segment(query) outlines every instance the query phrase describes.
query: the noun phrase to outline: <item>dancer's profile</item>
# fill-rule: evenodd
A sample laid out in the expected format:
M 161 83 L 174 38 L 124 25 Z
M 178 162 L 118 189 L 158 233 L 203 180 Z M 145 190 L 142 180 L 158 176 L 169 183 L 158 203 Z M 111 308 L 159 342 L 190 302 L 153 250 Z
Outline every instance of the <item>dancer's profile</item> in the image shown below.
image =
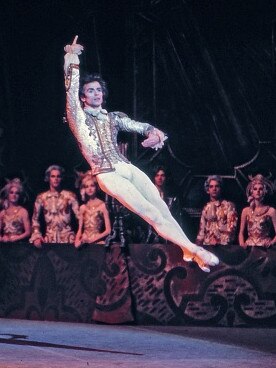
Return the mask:
M 65 46 L 65 62 L 64 66 L 66 91 L 67 95 L 66 106 L 67 118 L 69 126 L 79 145 L 81 152 L 91 168 L 92 174 L 96 176 L 100 188 L 109 195 L 115 198 L 126 207 L 141 217 L 151 225 L 160 236 L 179 246 L 183 252 L 183 260 L 188 261 L 195 261 L 203 271 L 210 272 L 210 266 L 218 265 L 219 261 L 216 256 L 191 242 L 184 233 L 180 226 L 172 216 L 166 204 L 162 199 L 158 191 L 147 175 L 131 163 L 120 153 L 117 143 L 117 135 L 119 130 L 138 133 L 147 137 L 142 143 L 143 146 L 158 149 L 162 147 L 166 138 L 163 132 L 149 124 L 131 120 L 126 114 L 119 112 L 108 112 L 102 108 L 107 96 L 107 89 L 105 81 L 97 74 L 86 75 L 79 81 L 79 56 L 83 50 L 83 46 L 77 43 L 78 36 L 76 36 L 72 44 Z

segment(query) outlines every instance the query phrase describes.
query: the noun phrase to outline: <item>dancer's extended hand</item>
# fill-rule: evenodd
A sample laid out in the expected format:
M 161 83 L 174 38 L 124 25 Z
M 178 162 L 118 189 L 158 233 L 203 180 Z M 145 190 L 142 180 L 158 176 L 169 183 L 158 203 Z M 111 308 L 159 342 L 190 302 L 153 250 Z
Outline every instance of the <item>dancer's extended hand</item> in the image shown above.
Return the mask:
M 164 143 L 164 142 L 167 138 L 167 137 L 163 132 L 156 128 L 149 132 L 149 133 L 147 138 L 142 142 L 142 146 L 146 148 L 149 147 L 157 150 L 158 149 L 163 147 Z
M 77 43 L 78 37 L 78 35 L 76 35 L 74 39 L 72 44 L 70 45 L 66 45 L 64 48 L 64 49 L 66 53 L 80 55 L 84 49 L 85 48 L 81 45 Z

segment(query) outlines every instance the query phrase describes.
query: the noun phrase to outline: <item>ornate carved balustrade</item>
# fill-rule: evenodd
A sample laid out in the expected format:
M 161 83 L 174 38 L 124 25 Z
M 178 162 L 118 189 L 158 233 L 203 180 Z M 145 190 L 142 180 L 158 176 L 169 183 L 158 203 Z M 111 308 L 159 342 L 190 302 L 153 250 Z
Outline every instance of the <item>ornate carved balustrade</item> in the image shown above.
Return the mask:
M 141 244 L 131 244 L 123 249 L 117 243 L 108 248 L 98 245 L 85 245 L 79 250 L 68 244 L 59 244 L 45 245 L 39 250 L 26 243 L 2 244 L 0 246 L 0 317 L 30 319 L 66 321 L 116 323 L 198 325 L 217 325 L 232 326 L 249 325 L 276 326 L 276 249 L 255 248 L 244 250 L 237 245 L 215 247 L 211 249 L 221 260 L 220 265 L 213 268 L 209 274 L 202 272 L 195 264 L 182 262 L 181 251 L 177 246 L 166 244 L 145 245 Z

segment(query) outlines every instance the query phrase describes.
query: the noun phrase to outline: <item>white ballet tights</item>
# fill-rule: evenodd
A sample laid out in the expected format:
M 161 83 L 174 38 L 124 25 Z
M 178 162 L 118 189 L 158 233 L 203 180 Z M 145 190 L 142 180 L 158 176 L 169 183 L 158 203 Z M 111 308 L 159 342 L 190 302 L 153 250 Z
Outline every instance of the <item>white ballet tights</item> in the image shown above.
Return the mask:
M 180 226 L 171 214 L 166 204 L 162 199 L 157 189 L 145 173 L 144 173 L 134 165 L 122 162 L 114 165 L 115 171 L 106 173 L 98 174 L 97 179 L 99 185 L 102 190 L 116 199 L 127 208 L 141 217 L 154 228 L 159 235 L 165 239 L 181 247 L 183 254 L 183 258 L 188 261 L 194 260 L 199 264 L 200 268 L 207 272 L 209 271 L 208 265 L 214 265 L 218 264 L 218 260 L 216 256 L 191 242 L 185 234 Z

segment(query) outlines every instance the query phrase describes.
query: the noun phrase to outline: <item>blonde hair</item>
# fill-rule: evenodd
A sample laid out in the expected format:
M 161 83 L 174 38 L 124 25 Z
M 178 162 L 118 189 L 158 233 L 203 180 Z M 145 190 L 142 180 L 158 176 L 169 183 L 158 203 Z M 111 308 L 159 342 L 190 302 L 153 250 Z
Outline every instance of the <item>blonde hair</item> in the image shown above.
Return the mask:
M 85 190 L 85 186 L 88 181 L 92 181 L 95 185 L 97 190 L 98 190 L 98 185 L 97 181 L 96 176 L 92 174 L 91 170 L 88 171 L 84 173 L 82 172 L 77 172 L 77 174 L 76 187 L 80 189 L 80 193 L 82 201 L 85 201 L 86 197 Z
M 16 187 L 19 192 L 19 201 L 20 199 L 22 200 L 24 196 L 23 197 L 24 191 L 23 184 L 19 178 L 15 178 L 11 180 L 5 179 L 7 180 L 7 184 L 2 188 L 0 192 L 1 202 L 1 207 L 4 207 L 2 208 L 7 209 L 9 205 L 8 199 L 9 193 L 12 187 Z
M 273 183 L 267 178 L 265 178 L 262 174 L 258 174 L 254 176 L 254 177 L 250 175 L 249 178 L 250 181 L 246 189 L 247 201 L 249 202 L 250 206 L 251 207 L 255 207 L 255 201 L 253 197 L 252 196 L 252 191 L 255 184 L 261 184 L 263 187 L 263 193 L 264 191 L 263 199 L 267 194 L 271 195 L 273 193 L 274 189 Z

